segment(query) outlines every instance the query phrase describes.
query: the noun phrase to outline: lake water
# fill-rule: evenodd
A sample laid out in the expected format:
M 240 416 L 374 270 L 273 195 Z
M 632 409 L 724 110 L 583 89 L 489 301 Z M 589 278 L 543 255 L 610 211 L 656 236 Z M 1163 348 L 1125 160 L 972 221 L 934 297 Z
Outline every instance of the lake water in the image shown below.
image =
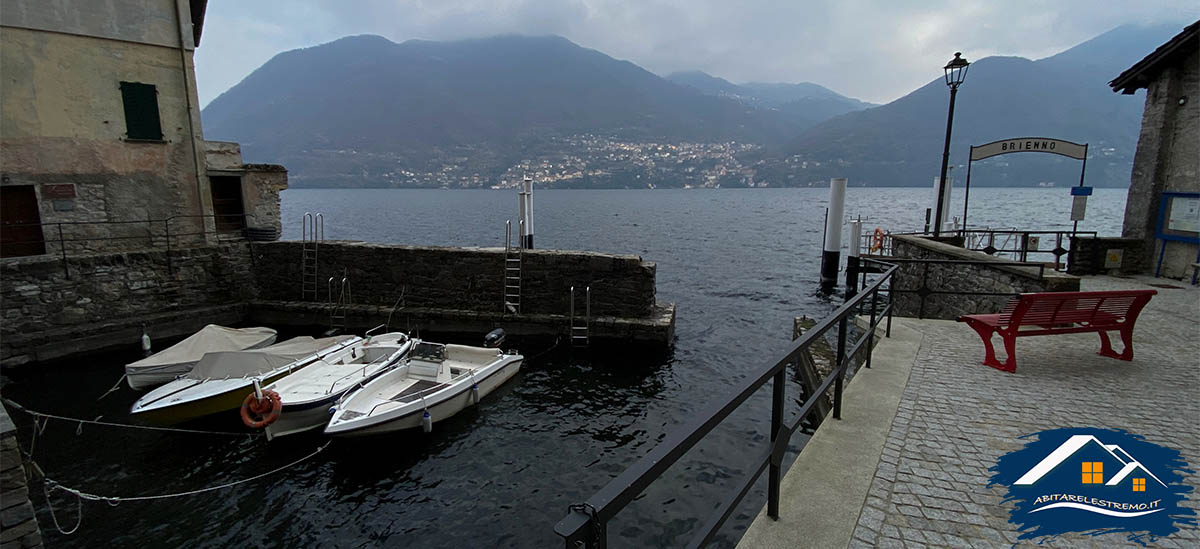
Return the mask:
M 473 410 L 436 425 L 432 434 L 412 433 L 361 440 L 335 440 L 323 453 L 283 473 L 216 492 L 155 502 L 85 503 L 80 531 L 68 537 L 57 533 L 38 490 L 39 517 L 49 546 L 263 546 L 547 547 L 562 544 L 551 529 L 571 503 L 582 501 L 692 415 L 727 393 L 731 383 L 768 365 L 789 342 L 793 316 L 824 316 L 836 303 L 816 293 L 827 189 L 752 189 L 746 190 L 536 191 L 535 243 L 538 247 L 638 254 L 658 264 L 658 299 L 677 304 L 677 343 L 667 359 L 575 354 L 563 349 L 521 349 L 530 358 L 515 378 Z M 83 426 L 52 421 L 36 441 L 35 458 L 50 477 L 92 493 L 125 496 L 181 492 L 249 477 L 292 462 L 328 442 L 318 434 L 268 442 L 239 436 L 194 435 Z M 505 220 L 516 218 L 516 191 L 364 190 L 298 189 L 283 192 L 284 238 L 298 238 L 303 212 L 323 212 L 327 238 L 420 245 L 501 246 Z M 682 545 L 766 445 L 770 390 L 764 390 L 723 424 L 608 526 L 614 546 Z M 42 410 L 73 416 L 127 422 L 127 409 L 137 395 L 126 388 L 96 402 L 136 351 L 58 365 L 56 369 L 16 373 L 4 396 Z M 1068 189 L 984 189 L 972 190 L 971 225 L 1070 229 Z M 878 227 L 895 232 L 921 229 L 930 189 L 849 189 L 846 214 L 865 218 L 868 231 Z M 1126 190 L 1097 189 L 1079 229 L 1119 235 Z M 733 545 L 765 500 L 761 484 L 726 526 L 717 545 Z M 60 493 L 53 498 L 58 518 L 66 528 L 74 525 L 77 504 Z M 204 428 L 238 429 L 232 417 L 205 422 Z M 24 416 L 16 414 L 26 446 L 33 435 Z M 961 195 L 957 195 L 951 215 L 961 215 Z

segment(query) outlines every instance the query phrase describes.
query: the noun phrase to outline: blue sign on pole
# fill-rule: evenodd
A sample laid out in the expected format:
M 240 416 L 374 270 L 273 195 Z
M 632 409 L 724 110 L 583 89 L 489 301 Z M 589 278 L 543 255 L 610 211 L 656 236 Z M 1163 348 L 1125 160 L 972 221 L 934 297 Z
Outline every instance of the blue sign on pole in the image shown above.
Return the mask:
M 1093 194 L 1093 187 L 1081 186 L 1071 187 L 1070 195 L 1074 196 L 1089 196 Z

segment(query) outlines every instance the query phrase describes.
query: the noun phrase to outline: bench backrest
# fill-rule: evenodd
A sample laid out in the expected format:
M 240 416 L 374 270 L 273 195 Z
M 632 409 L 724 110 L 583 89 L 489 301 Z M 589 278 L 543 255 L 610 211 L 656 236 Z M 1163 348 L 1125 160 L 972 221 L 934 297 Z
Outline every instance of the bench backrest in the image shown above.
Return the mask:
M 1153 290 L 1119 290 L 1115 291 L 1023 293 L 1008 304 L 1003 312 L 1008 315 L 1006 324 L 1010 326 L 1029 325 L 1052 325 L 1084 322 L 1097 327 L 1114 327 L 1134 322 L 1141 310 L 1157 292 Z

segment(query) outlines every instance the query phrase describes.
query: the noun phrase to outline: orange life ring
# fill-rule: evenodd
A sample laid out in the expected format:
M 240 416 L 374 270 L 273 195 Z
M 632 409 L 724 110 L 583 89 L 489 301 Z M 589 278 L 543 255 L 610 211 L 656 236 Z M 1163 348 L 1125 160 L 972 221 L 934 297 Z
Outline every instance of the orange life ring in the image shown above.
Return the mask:
M 271 424 L 279 418 L 282 410 L 282 404 L 280 395 L 276 391 L 268 390 L 263 392 L 263 399 L 258 399 L 253 391 L 247 395 L 242 404 L 240 414 L 245 425 L 252 428 L 262 428 Z
M 873 253 L 879 251 L 883 248 L 885 235 L 885 234 L 880 227 L 875 228 L 872 242 L 871 251 Z

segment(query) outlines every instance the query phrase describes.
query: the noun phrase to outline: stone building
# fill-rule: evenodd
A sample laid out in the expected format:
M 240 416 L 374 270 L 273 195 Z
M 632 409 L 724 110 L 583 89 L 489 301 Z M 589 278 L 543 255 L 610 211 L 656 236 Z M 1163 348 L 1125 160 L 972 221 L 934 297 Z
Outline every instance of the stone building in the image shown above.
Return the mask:
M 1196 21 L 1109 83 L 1114 91 L 1130 95 L 1141 89 L 1147 90 L 1141 130 L 1133 167 L 1123 227 L 1123 237 L 1140 239 L 1145 251 L 1140 271 L 1173 278 L 1192 277 L 1192 266 L 1199 261 L 1200 213 L 1200 21 Z
M 221 159 L 219 173 L 209 174 L 197 96 L 193 54 L 200 40 L 206 0 L 60 0 L 0 0 L 0 189 L 3 208 L 0 255 L 7 257 L 58 253 L 60 238 L 69 253 L 160 247 L 170 238 L 172 247 L 211 242 L 216 231 L 239 231 L 246 226 L 278 229 L 278 191 L 286 186 L 286 171 L 276 165 L 248 169 L 228 154 Z M 262 219 L 241 216 L 246 205 L 264 200 L 274 200 L 273 214 Z M 265 179 L 255 174 L 270 174 L 263 190 L 254 186 Z

